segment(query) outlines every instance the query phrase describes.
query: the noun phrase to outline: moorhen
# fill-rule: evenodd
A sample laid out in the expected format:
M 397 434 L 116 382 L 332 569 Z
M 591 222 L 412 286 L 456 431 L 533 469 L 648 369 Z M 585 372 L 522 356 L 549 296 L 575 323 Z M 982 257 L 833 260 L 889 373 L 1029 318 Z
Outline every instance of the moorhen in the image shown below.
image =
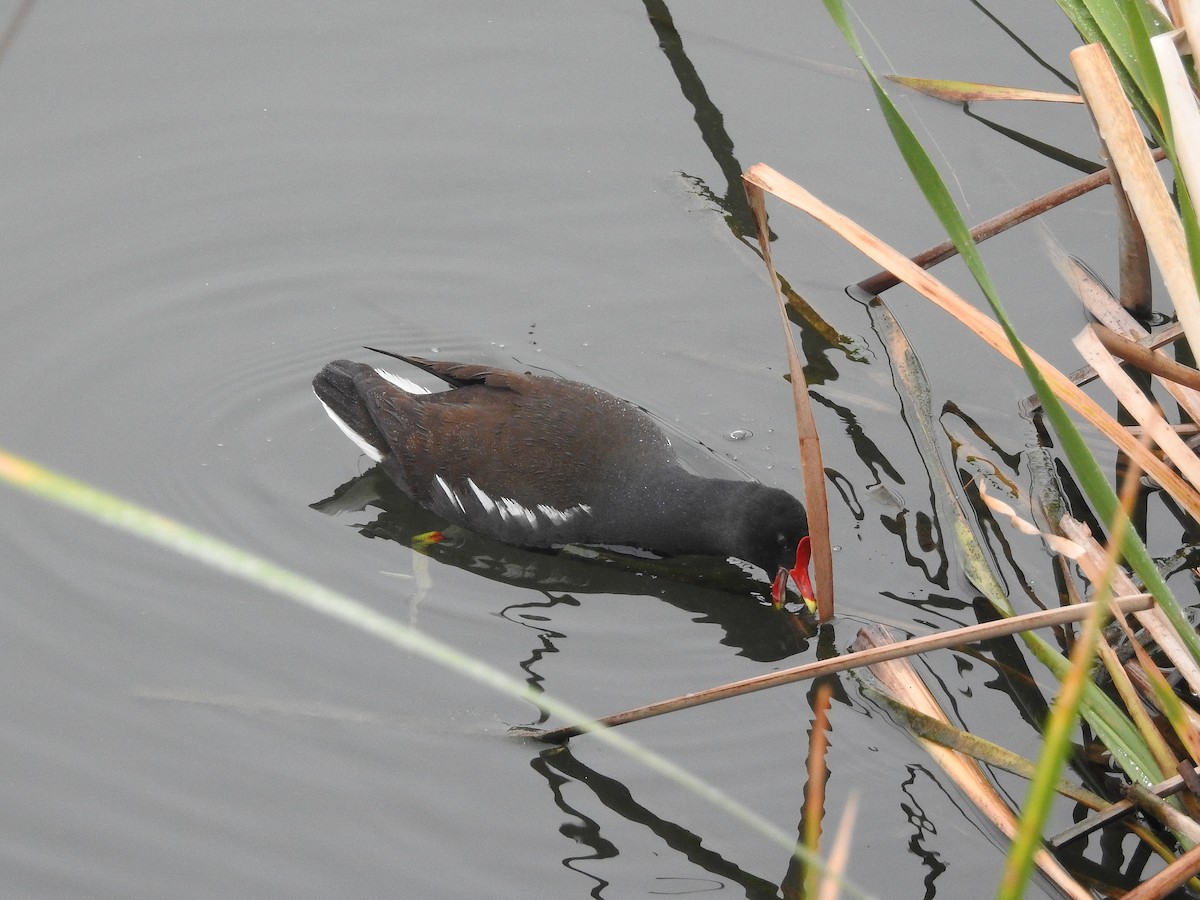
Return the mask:
M 330 363 L 314 378 L 313 389 L 333 421 L 417 503 L 455 524 L 495 540 L 521 546 L 547 548 L 571 543 L 633 547 L 668 556 L 696 554 L 739 559 L 763 568 L 771 579 L 774 603 L 782 604 L 791 575 L 805 600 L 810 601 L 808 522 L 803 505 L 787 492 L 754 482 L 700 477 L 683 468 L 670 441 L 648 415 L 635 406 L 595 387 L 555 377 L 518 373 L 487 366 L 428 360 L 366 348 L 401 360 L 444 380 L 452 389 L 432 393 L 414 383 L 366 364 L 341 359 Z

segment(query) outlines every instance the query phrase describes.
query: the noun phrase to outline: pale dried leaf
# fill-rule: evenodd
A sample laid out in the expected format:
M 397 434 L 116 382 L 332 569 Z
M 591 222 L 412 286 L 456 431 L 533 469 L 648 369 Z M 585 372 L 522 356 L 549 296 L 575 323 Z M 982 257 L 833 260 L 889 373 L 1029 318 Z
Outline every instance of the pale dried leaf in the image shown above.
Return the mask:
M 1087 311 L 1100 322 L 1113 331 L 1135 341 L 1144 337 L 1147 332 L 1128 311 L 1123 308 L 1104 283 L 1099 280 L 1093 272 L 1077 259 L 1067 254 L 1056 244 L 1047 242 L 1047 249 L 1058 272 L 1068 284 Z
M 1050 92 L 1000 85 L 940 79 L 930 79 L 906 76 L 887 75 L 889 80 L 932 97 L 950 102 L 960 102 L 1006 100 L 1015 100 L 1081 104 L 1081 95 Z
M 1071 58 L 1098 130 L 1109 150 L 1127 195 L 1140 223 L 1193 351 L 1200 349 L 1200 300 L 1191 268 L 1182 224 L 1146 144 L 1145 139 L 1104 48 L 1097 43 L 1073 50 Z

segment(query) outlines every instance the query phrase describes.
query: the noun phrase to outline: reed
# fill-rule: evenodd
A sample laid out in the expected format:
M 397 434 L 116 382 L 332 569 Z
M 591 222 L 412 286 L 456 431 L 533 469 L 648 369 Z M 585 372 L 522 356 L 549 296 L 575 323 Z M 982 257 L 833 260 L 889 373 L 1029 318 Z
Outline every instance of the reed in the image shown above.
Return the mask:
M 908 259 L 765 163 L 751 167 L 744 176 L 755 197 L 767 192 L 835 231 L 883 269 L 862 282 L 888 335 L 896 374 L 914 399 L 918 436 L 939 468 L 923 376 L 901 328 L 879 294 L 902 281 L 956 318 L 986 344 L 1024 369 L 1058 445 L 1108 536 L 1098 544 L 1080 522 L 1051 515 L 1051 531 L 1042 531 L 979 485 L 979 501 L 1071 562 L 1085 579 L 1066 594 L 1092 593 L 1093 602 L 1066 654 L 1027 634 L 1027 648 L 1060 679 L 1059 694 L 1043 726 L 1043 750 L 1025 769 L 1031 784 L 1019 809 L 1010 809 L 970 757 L 987 755 L 954 734 L 913 671 L 895 662 L 871 666 L 884 702 L 909 726 L 970 799 L 1013 840 L 997 897 L 1020 898 L 1035 865 L 1070 897 L 1094 896 L 1051 852 L 1063 843 L 1042 836 L 1056 793 L 1078 790 L 1062 782 L 1080 717 L 1088 721 L 1128 778 L 1127 812 L 1138 806 L 1157 823 L 1127 820 L 1131 829 L 1169 864 L 1130 896 L 1158 896 L 1195 876 L 1200 801 L 1162 799 L 1161 787 L 1175 770 L 1190 774 L 1200 762 L 1200 733 L 1192 706 L 1200 696 L 1200 641 L 1131 521 L 1143 468 L 1194 522 L 1200 523 L 1200 462 L 1183 436 L 1200 417 L 1200 373 L 1188 363 L 1200 345 L 1200 303 L 1197 293 L 1200 233 L 1191 199 L 1200 188 L 1200 120 L 1189 36 L 1191 5 L 1062 0 L 1061 5 L 1087 43 L 1070 54 L 1082 89 L 1079 97 L 990 85 L 893 77 L 892 82 L 954 103 L 1014 100 L 1085 103 L 1094 123 L 1121 228 L 1121 294 L 1114 298 L 1074 261 L 1048 248 L 1086 308 L 1103 324 L 1089 325 L 1073 342 L 1087 368 L 1069 379 L 1048 364 L 1015 333 L 976 242 L 1025 219 L 1016 215 L 969 229 L 935 166 L 867 60 L 840 0 L 824 2 L 863 67 L 898 149 L 953 244 Z M 962 507 L 962 489 L 942 470 L 940 482 L 970 578 L 1002 616 L 1013 616 L 1013 607 L 987 563 Z M 993 314 L 986 317 L 927 271 L 953 252 L 961 256 Z M 1068 409 L 1105 436 L 1131 461 L 1118 496 Z M 1151 335 L 1136 318 L 1149 310 L 1148 259 L 1158 267 L 1177 325 L 1168 337 Z M 1154 600 L 1153 608 L 1136 613 L 1145 631 L 1136 633 L 1111 598 L 1137 589 L 1125 566 Z M 1099 377 L 1113 398 L 1138 424 L 1127 428 L 1078 388 L 1090 377 Z M 1176 402 L 1182 420 L 1170 421 L 1145 385 L 1151 379 Z M 1175 341 L 1185 341 L 1193 351 L 1180 361 L 1162 352 Z M 1096 665 L 1104 666 L 1112 689 L 1102 692 L 1091 679 Z M 1025 497 L 1026 514 L 1048 516 L 1040 503 Z M 1128 641 L 1133 651 L 1121 658 L 1108 640 Z M 1107 638 L 1105 626 L 1114 610 L 1121 629 Z M 873 633 L 861 641 L 886 645 L 887 637 Z M 1171 164 L 1166 178 L 1156 164 L 1163 157 Z M 1024 206 L 1044 209 L 1044 197 Z

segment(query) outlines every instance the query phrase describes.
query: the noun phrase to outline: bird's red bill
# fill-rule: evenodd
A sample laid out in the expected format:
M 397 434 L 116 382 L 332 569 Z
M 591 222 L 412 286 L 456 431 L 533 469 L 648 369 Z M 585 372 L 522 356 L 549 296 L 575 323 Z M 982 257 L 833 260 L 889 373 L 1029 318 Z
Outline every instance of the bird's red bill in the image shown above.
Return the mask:
M 776 608 L 781 607 L 786 599 L 788 578 L 795 582 L 806 605 L 810 610 L 815 608 L 815 593 L 812 586 L 808 570 L 811 554 L 810 538 L 806 535 L 798 542 L 794 567 L 790 569 L 780 567 L 772 585 L 772 597 Z

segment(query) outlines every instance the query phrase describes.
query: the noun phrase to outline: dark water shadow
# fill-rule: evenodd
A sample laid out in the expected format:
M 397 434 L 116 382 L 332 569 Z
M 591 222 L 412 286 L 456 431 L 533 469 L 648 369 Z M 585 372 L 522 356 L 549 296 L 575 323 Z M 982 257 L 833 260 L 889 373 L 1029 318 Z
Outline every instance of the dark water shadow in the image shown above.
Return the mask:
M 1069 89 L 1073 91 L 1078 91 L 1078 86 L 1069 76 L 1034 50 L 1029 42 L 1020 37 L 1017 27 L 1006 24 L 999 14 L 992 11 L 988 5 L 978 0 L 969 0 L 970 4 L 975 7 L 988 19 L 1009 39 L 1025 53 L 1031 61 L 1049 73 Z M 1013 13 L 1012 9 L 1006 5 L 1002 5 L 1006 13 Z
M 712 875 L 713 881 L 694 876 L 669 880 L 657 892 L 665 895 L 719 892 L 724 896 L 727 886 L 737 885 L 749 900 L 777 900 L 781 897 L 778 885 L 771 880 L 747 871 L 714 850 L 705 847 L 701 837 L 684 826 L 663 817 L 638 802 L 625 784 L 580 762 L 567 746 L 544 751 L 531 761 L 531 767 L 549 784 L 556 806 L 571 819 L 560 827 L 560 833 L 579 844 L 582 852 L 563 859 L 563 865 L 595 883 L 589 896 L 601 898 L 609 883 L 582 867 L 582 863 L 612 859 L 619 856 L 619 848 L 603 836 L 600 824 L 572 804 L 562 789 L 564 784 L 573 783 L 584 786 L 605 807 L 625 820 L 648 829 L 667 847 L 681 855 L 699 869 Z
M 731 230 L 739 237 L 756 234 L 741 178 L 743 169 L 734 152 L 734 143 L 725 126 L 723 114 L 709 96 L 705 84 L 688 55 L 667 4 L 661 0 L 643 0 L 648 21 L 654 30 L 663 53 L 672 69 L 684 98 L 694 109 L 694 119 L 703 140 L 727 182 L 722 196 L 706 187 L 702 180 L 687 176 L 707 199 L 723 210 Z
M 704 557 L 656 558 L 623 554 L 598 548 L 571 547 L 558 551 L 541 551 L 500 544 L 452 525 L 417 505 L 376 466 L 337 488 L 331 496 L 311 506 L 329 515 L 370 511 L 375 517 L 355 527 L 366 537 L 394 541 L 447 565 L 452 565 L 500 583 L 540 592 L 545 599 L 532 602 L 532 606 L 577 605 L 580 595 L 628 595 L 659 599 L 692 615 L 697 624 L 717 624 L 725 633 L 720 643 L 757 662 L 775 662 L 806 651 L 813 631 L 805 617 L 771 607 L 769 583 L 728 561 Z M 516 615 L 531 623 L 528 603 L 506 609 L 506 617 Z M 438 543 L 414 542 L 414 537 L 440 531 L 446 538 Z M 541 635 L 537 653 L 553 652 L 545 643 L 550 635 Z

